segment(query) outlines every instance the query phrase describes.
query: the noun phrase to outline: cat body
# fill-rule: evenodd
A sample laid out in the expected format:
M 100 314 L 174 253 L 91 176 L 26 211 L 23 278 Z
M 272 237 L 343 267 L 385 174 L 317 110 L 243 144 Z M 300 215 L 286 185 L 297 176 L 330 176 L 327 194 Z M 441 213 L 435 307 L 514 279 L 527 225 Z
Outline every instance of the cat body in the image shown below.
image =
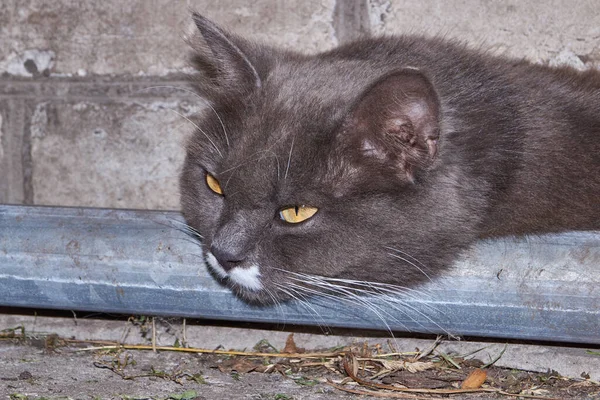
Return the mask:
M 600 72 L 548 67 L 487 55 L 448 41 L 411 36 L 366 38 L 317 55 L 305 55 L 247 42 L 195 14 L 194 19 L 202 37 L 193 42 L 195 63 L 201 74 L 195 78 L 196 89 L 211 105 L 199 119 L 198 128 L 189 143 L 180 182 L 183 213 L 189 225 L 200 235 L 210 269 L 241 297 L 252 302 L 266 303 L 330 290 L 325 283 L 336 282 L 348 290 L 373 282 L 410 288 L 438 274 L 451 265 L 460 252 L 481 238 L 600 228 Z M 310 216 L 297 223 L 284 218 L 291 209 Z

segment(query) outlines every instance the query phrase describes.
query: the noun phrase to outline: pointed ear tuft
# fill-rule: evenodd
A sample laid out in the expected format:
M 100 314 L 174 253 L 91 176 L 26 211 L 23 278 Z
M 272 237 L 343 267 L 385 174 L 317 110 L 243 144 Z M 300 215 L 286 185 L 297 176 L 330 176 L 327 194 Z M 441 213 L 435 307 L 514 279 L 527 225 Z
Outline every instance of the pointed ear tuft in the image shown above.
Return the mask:
M 192 57 L 193 64 L 202 74 L 202 81 L 201 89 L 204 95 L 222 95 L 230 91 L 247 92 L 260 87 L 262 83 L 259 73 L 255 65 L 256 61 L 251 60 L 253 47 L 250 43 L 236 36 L 221 29 L 211 21 L 194 11 L 192 17 L 195 24 L 201 35 L 201 39 L 196 36 L 189 39 L 189 43 L 195 51 Z
M 389 74 L 376 80 L 360 97 L 347 117 L 344 126 L 345 135 L 361 158 L 367 157 L 377 162 L 384 163 L 397 169 L 400 176 L 414 182 L 416 170 L 429 167 L 436 155 L 439 136 L 439 100 L 432 84 L 421 72 L 411 69 L 403 69 Z

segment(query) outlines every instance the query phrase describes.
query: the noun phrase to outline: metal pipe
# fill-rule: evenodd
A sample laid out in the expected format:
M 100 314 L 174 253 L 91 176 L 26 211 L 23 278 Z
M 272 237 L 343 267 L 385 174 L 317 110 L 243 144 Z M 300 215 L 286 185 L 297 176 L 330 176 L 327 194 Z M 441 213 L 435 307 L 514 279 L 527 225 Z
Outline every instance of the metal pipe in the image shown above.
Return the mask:
M 351 302 L 347 299 L 312 298 L 309 305 L 293 301 L 278 306 L 258 307 L 244 303 L 215 281 L 205 269 L 200 248 L 182 229 L 183 220 L 177 212 L 17 206 L 0 205 L 0 305 L 7 306 L 192 317 L 213 319 L 391 330 L 600 344 L 600 232 L 573 232 L 516 239 L 512 238 L 478 243 L 446 274 L 409 295 L 392 298 L 370 298 L 370 302 Z

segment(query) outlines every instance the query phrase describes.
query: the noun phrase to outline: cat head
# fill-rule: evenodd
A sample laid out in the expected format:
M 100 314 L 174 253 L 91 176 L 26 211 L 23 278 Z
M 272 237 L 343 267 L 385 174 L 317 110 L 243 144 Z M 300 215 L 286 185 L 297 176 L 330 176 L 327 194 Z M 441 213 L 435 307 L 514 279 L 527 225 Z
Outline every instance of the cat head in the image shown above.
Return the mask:
M 180 181 L 183 214 L 191 228 L 199 234 L 209 267 L 216 277 L 225 281 L 244 299 L 263 303 L 330 290 L 328 284 L 359 287 L 366 281 L 412 286 L 426 280 L 444 264 L 445 234 L 458 226 L 455 222 L 441 219 L 439 211 L 453 204 L 437 204 L 444 195 L 431 196 L 431 185 L 439 151 L 441 106 L 434 86 L 426 74 L 411 66 L 380 64 L 345 56 L 339 49 L 313 57 L 254 44 L 221 29 L 200 15 L 194 14 L 193 18 L 200 33 L 193 57 L 199 72 L 194 82 L 198 91 L 210 104 L 196 122 L 197 129 L 188 144 L 186 158 Z

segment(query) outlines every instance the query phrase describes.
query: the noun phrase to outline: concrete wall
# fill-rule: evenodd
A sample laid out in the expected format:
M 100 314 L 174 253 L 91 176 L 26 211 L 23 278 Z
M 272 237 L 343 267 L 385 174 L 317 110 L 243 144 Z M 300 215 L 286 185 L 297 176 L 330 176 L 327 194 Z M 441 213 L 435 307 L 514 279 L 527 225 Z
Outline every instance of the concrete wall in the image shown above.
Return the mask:
M 67 0 L 1 0 L 0 5 L 0 203 L 178 209 L 177 173 L 183 157 L 182 144 L 193 126 L 185 119 L 202 108 L 202 101 L 184 90 L 187 48 L 182 39 L 183 32 L 190 28 L 188 8 L 194 8 L 223 25 L 247 37 L 310 52 L 327 49 L 365 33 L 416 33 L 454 37 L 495 52 L 552 64 L 566 63 L 581 68 L 600 67 L 600 3 L 596 0 L 571 1 L 411 0 L 186 0 L 108 0 L 100 2 Z

